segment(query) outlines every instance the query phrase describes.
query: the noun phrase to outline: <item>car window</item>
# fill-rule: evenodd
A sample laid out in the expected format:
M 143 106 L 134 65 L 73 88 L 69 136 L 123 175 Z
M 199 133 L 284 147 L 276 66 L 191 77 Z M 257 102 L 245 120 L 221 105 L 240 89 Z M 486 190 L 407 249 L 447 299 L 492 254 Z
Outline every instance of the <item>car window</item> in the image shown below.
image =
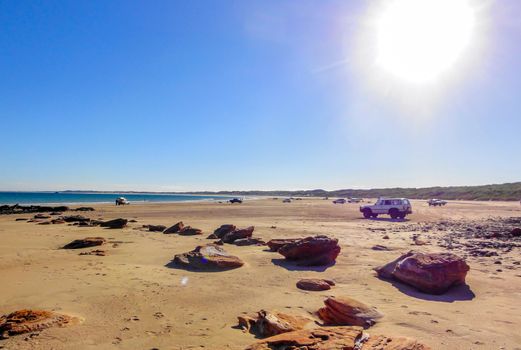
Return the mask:
M 384 203 L 384 205 L 392 205 L 392 201 L 390 200 L 385 200 Z

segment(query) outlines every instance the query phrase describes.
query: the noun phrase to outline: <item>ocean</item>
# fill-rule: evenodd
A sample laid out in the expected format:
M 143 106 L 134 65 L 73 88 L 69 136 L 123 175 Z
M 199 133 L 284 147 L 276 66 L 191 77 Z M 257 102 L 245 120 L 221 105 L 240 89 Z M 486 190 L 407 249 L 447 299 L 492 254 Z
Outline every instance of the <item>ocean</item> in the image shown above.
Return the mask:
M 225 196 L 199 195 L 161 194 L 111 193 L 86 193 L 64 192 L 0 192 L 0 205 L 10 204 L 11 205 L 18 204 L 22 205 L 41 204 L 63 204 L 86 203 L 113 203 L 117 197 L 125 197 L 131 203 L 156 202 L 175 202 L 186 201 L 209 200 L 227 200 L 233 197 Z

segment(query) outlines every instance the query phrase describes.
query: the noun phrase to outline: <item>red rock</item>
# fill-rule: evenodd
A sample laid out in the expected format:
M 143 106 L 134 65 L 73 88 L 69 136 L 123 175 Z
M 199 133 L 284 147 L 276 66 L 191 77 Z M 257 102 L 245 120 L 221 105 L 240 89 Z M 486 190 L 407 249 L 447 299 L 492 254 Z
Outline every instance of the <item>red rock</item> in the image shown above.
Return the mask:
M 264 245 L 266 244 L 263 240 L 256 238 L 247 237 L 247 238 L 238 239 L 233 242 L 233 244 L 239 246 L 258 245 Z
M 196 235 L 200 235 L 202 234 L 202 230 L 195 228 L 190 227 L 192 226 L 184 226 L 178 233 L 179 235 L 188 236 Z
M 104 238 L 100 237 L 87 237 L 83 239 L 78 239 L 71 242 L 64 246 L 63 245 L 63 249 L 78 249 L 90 247 L 97 246 L 104 244 L 106 241 Z
M 442 294 L 448 290 L 451 286 L 460 285 L 465 283 L 466 274 L 470 269 L 464 259 L 456 255 L 449 253 L 424 253 L 411 251 L 388 264 L 375 269 L 380 277 L 387 278 L 392 278 L 412 286 L 423 292 L 431 294 Z
M 42 214 L 37 214 L 32 218 L 37 219 L 47 219 L 52 218 L 48 215 Z
M 329 297 L 324 301 L 325 307 L 318 310 L 318 317 L 323 320 L 326 325 L 338 325 L 359 326 L 367 328 L 375 324 L 382 316 L 376 309 L 351 298 L 345 297 Z
M 297 282 L 296 286 L 300 289 L 311 291 L 320 291 L 327 290 L 331 289 L 332 288 L 330 287 L 335 285 L 333 281 L 321 279 L 302 279 Z
M 336 258 L 340 252 L 341 248 L 338 245 L 338 240 L 330 238 L 326 236 L 316 236 L 314 237 L 309 237 L 290 243 L 284 245 L 278 249 L 278 253 L 282 254 L 287 260 L 296 261 L 297 265 L 306 266 L 315 266 L 328 265 L 334 263 Z
M 308 325 L 312 323 L 312 320 L 303 317 L 288 315 L 283 313 L 271 312 L 261 310 L 254 316 L 238 316 L 239 327 L 245 331 L 248 331 L 260 337 L 267 337 L 287 332 L 303 329 Z
M 34 310 L 20 310 L 0 317 L 0 339 L 15 335 L 31 332 L 40 331 L 48 328 L 57 326 L 61 327 L 77 323 L 79 323 L 79 319 L 74 317 L 69 316 L 48 311 Z
M 153 232 L 163 232 L 166 228 L 166 226 L 162 225 L 148 225 L 148 231 Z
M 113 229 L 117 229 L 124 228 L 127 224 L 127 219 L 119 218 L 118 219 L 108 220 L 110 221 L 101 222 L 100 225 L 101 227 L 105 227 Z
M 516 237 L 521 237 L 521 228 L 514 228 L 510 233 L 511 236 Z
M 61 219 L 66 222 L 88 222 L 92 219 L 83 216 L 81 215 L 67 215 L 69 216 L 64 216 L 59 219 Z
M 295 238 L 291 239 L 273 239 L 267 242 L 267 244 L 271 251 L 275 252 L 283 246 L 290 243 L 294 243 L 295 242 L 304 239 L 302 238 Z
M 179 222 L 163 231 L 164 234 L 168 234 L 177 233 L 183 229 L 184 227 L 184 225 L 182 221 Z
M 236 226 L 231 224 L 226 224 L 222 225 L 214 231 L 211 235 L 206 238 L 210 239 L 220 239 L 224 237 L 227 234 L 236 230 Z
M 374 269 L 377 273 L 380 278 L 388 279 L 392 279 L 393 277 L 393 273 L 397 263 L 405 258 L 410 256 L 414 254 L 414 251 L 411 251 L 407 253 L 388 263 L 382 266 L 378 267 Z
M 352 350 L 431 350 L 431 348 L 418 342 L 413 339 L 401 337 L 390 337 L 379 335 L 370 336 L 369 334 L 364 333 L 360 327 L 345 327 L 332 327 L 300 330 L 284 333 L 278 335 L 263 339 L 247 347 L 246 350 Z
M 357 327 L 329 327 L 325 328 L 307 329 L 283 333 L 259 341 L 246 348 L 246 350 L 296 349 L 319 350 L 356 350 L 360 344 L 363 338 L 363 332 L 361 328 Z
M 240 267 L 245 263 L 237 257 L 229 254 L 221 247 L 213 244 L 208 244 L 208 245 L 196 247 L 193 251 L 186 253 L 175 255 L 173 260 L 174 264 L 188 268 L 192 268 L 198 270 L 216 270 L 231 269 Z
M 251 226 L 244 229 L 240 229 L 227 233 L 222 237 L 222 241 L 225 243 L 233 243 L 235 240 L 240 239 L 251 237 L 254 230 L 254 226 Z

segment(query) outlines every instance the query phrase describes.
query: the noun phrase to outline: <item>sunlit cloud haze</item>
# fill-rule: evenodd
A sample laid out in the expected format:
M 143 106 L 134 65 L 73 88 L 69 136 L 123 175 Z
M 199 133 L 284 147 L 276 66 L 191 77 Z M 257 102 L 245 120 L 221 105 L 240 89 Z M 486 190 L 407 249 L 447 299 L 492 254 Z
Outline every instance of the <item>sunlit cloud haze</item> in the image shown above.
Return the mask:
M 0 62 L 0 112 L 2 147 L 0 154 L 0 190 L 63 190 L 67 189 L 169 191 L 369 188 L 500 183 L 520 181 L 521 79 L 521 1 L 463 0 L 272 1 L 202 2 L 57 1 L 52 3 L 0 2 L 0 43 L 3 53 Z

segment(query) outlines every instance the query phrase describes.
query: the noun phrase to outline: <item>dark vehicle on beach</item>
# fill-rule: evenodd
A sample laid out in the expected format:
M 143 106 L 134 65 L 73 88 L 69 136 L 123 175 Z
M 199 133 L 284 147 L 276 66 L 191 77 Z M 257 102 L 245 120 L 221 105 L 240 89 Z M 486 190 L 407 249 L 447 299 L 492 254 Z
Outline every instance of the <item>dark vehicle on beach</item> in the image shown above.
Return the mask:
M 447 201 L 442 200 L 438 199 L 431 199 L 427 202 L 429 206 L 443 206 L 447 204 Z
M 127 199 L 123 197 L 120 197 L 116 199 L 115 202 L 116 205 L 129 205 L 130 203 Z
M 232 198 L 234 199 L 230 199 L 229 201 L 231 204 L 238 203 L 242 203 L 243 201 L 242 199 L 236 198 Z

